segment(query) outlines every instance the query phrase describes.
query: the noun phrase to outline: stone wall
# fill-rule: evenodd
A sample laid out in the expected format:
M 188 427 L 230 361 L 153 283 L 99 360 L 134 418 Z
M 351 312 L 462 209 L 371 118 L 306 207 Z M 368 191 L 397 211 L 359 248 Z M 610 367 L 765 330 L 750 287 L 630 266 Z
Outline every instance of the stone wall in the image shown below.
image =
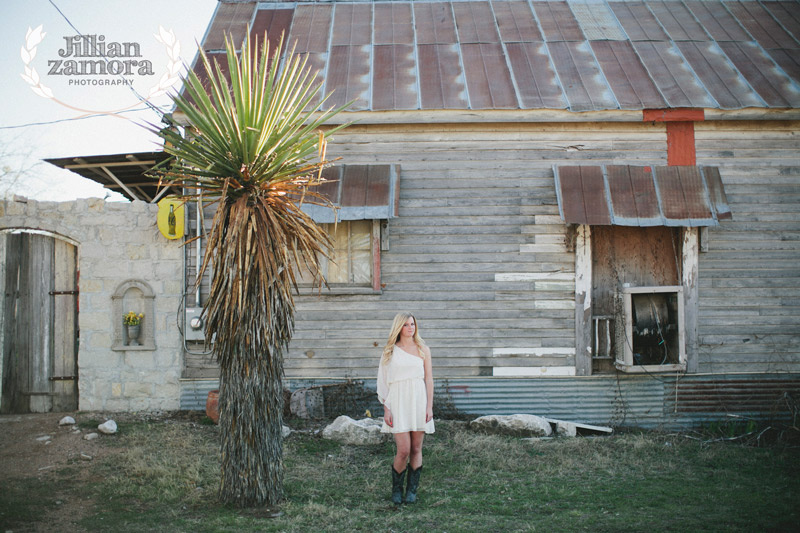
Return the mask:
M 99 199 L 84 199 L 68 202 L 40 202 L 16 197 L 0 202 L 0 231 L 19 229 L 44 232 L 76 244 L 78 251 L 79 286 L 79 323 L 80 339 L 78 358 L 79 409 L 113 411 L 167 410 L 179 408 L 180 388 L 179 384 L 182 348 L 176 317 L 182 293 L 182 240 L 166 240 L 157 228 L 157 206 L 139 201 L 131 203 L 106 202 Z M 122 314 L 130 310 L 143 313 L 141 346 L 129 346 L 122 325 Z

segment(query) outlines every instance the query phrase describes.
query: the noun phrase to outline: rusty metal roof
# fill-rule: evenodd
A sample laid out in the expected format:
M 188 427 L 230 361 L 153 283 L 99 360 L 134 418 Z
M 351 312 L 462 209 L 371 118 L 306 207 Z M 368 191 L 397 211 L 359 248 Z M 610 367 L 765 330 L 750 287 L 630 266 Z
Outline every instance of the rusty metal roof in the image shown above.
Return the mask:
M 398 213 L 399 188 L 397 182 L 399 173 L 396 165 L 375 164 L 371 165 L 337 165 L 323 170 L 323 176 L 327 181 L 314 190 L 324 196 L 336 207 L 335 211 L 327 207 L 305 203 L 302 209 L 318 223 L 331 223 L 335 221 L 379 219 L 387 219 L 396 217 Z
M 717 167 L 677 166 L 663 166 L 593 165 L 589 166 L 555 166 L 554 170 L 560 214 L 565 223 L 595 225 L 651 226 L 707 226 L 718 225 L 720 220 L 731 219 L 731 214 Z
M 543 1 L 539 0 L 387 1 L 248 2 L 221 0 L 203 43 L 206 52 L 221 51 L 225 32 L 239 44 L 248 30 L 261 38 L 265 30 L 274 43 L 283 31 L 297 53 L 307 56 L 313 69 L 319 71 L 328 102 L 334 106 L 355 99 L 351 111 L 435 110 L 564 109 L 572 111 L 627 110 L 682 107 L 731 110 L 749 108 L 800 108 L 800 3 L 796 1 L 645 0 L 594 0 Z

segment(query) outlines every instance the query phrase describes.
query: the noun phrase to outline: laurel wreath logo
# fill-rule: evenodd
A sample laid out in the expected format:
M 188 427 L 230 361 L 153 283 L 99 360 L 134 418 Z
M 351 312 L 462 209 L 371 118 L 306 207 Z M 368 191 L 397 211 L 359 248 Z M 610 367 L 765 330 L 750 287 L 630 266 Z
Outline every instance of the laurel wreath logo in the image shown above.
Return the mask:
M 20 75 L 34 93 L 44 98 L 52 100 L 73 109 L 89 113 L 95 113 L 99 112 L 74 107 L 56 99 L 52 90 L 43 83 L 35 67 L 31 64 L 36 56 L 38 46 L 43 41 L 46 34 L 43 30 L 43 24 L 34 29 L 28 28 L 25 39 L 25 45 L 21 47 L 20 55 L 24 65 L 24 72 Z M 180 81 L 180 76 L 183 65 L 180 56 L 180 44 L 172 29 L 167 30 L 159 24 L 159 33 L 154 35 L 157 41 L 165 46 L 168 59 L 166 72 L 162 75 L 157 84 L 150 88 L 146 97 L 148 99 L 160 96 Z M 138 105 L 138 102 L 128 107 L 112 111 L 107 111 L 104 113 L 114 113 Z
M 180 73 L 182 66 L 180 59 L 180 43 L 176 38 L 172 30 L 167 31 L 161 26 L 159 26 L 159 33 L 154 35 L 157 41 L 165 45 L 169 61 L 167 67 L 167 71 L 161 78 L 158 84 L 152 87 L 148 94 L 148 98 L 154 97 L 164 93 L 173 86 L 180 80 Z
M 53 92 L 42 83 L 38 73 L 35 68 L 30 65 L 36 55 L 38 45 L 42 42 L 46 33 L 42 31 L 43 25 L 39 25 L 34 31 L 29 26 L 26 36 L 26 41 L 20 52 L 25 68 L 24 73 L 20 76 L 30 85 L 32 90 L 38 95 L 44 98 L 50 99 L 54 98 Z

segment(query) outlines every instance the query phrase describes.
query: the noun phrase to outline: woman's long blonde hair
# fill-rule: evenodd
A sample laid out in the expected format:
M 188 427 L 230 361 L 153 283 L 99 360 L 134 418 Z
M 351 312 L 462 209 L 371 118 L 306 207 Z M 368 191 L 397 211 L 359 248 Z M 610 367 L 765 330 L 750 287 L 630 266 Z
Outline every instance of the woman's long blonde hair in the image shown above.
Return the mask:
M 425 354 L 423 349 L 426 345 L 424 341 L 419 334 L 419 326 L 416 318 L 413 314 L 406 312 L 401 312 L 395 316 L 390 334 L 387 342 L 383 350 L 382 359 L 382 364 L 387 364 L 390 362 L 396 342 L 399 340 L 402 329 L 407 320 L 411 317 L 414 321 L 415 327 L 415 332 L 413 338 L 414 343 L 416 344 L 420 355 L 424 360 Z

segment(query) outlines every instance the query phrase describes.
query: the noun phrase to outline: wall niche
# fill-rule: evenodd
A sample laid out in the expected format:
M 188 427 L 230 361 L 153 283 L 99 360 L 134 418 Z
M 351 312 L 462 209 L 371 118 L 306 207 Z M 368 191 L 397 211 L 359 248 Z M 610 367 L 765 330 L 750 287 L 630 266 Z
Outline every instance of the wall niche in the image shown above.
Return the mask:
M 155 350 L 154 302 L 155 296 L 153 291 L 149 284 L 141 280 L 130 279 L 119 285 L 112 296 L 113 325 L 114 329 L 112 351 L 151 351 Z M 129 328 L 124 325 L 124 317 L 129 311 L 138 315 L 143 313 L 139 326 L 138 339 L 134 339 L 129 333 Z

